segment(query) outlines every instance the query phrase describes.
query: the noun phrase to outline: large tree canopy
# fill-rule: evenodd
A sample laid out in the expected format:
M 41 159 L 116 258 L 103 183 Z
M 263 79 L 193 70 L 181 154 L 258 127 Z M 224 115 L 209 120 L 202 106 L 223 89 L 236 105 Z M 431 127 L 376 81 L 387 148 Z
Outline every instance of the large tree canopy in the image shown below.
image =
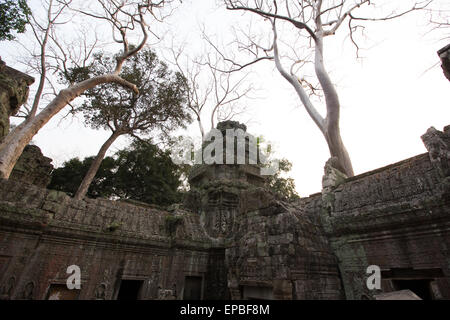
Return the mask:
M 151 131 L 158 130 L 166 133 L 179 127 L 183 127 L 192 120 L 186 104 L 186 87 L 183 77 L 180 73 L 171 71 L 166 63 L 158 59 L 156 53 L 148 48 L 145 48 L 125 62 L 120 76 L 127 81 L 136 85 L 139 93 L 137 94 L 116 84 L 106 83 L 85 91 L 83 95 L 86 99 L 77 112 L 83 112 L 86 122 L 95 129 L 102 128 L 113 131 L 122 131 L 126 134 L 145 134 Z M 63 73 L 63 78 L 68 82 L 77 82 L 106 73 L 112 72 L 113 62 L 117 57 L 107 54 L 99 53 L 94 55 L 94 61 L 90 66 L 70 69 L 70 72 Z
M 118 199 L 130 199 L 163 206 L 178 202 L 181 196 L 179 189 L 181 185 L 181 177 L 184 171 L 183 167 L 178 166 L 171 161 L 170 154 L 157 146 L 146 141 L 140 141 L 136 140 L 131 146 L 123 150 L 119 150 L 113 157 L 106 157 L 102 162 L 99 169 L 88 190 L 87 196 L 94 198 L 100 197 Z M 83 177 L 90 167 L 94 157 L 88 157 L 83 160 L 75 158 L 64 163 L 62 167 L 55 169 L 52 174 L 52 178 L 49 188 L 66 192 L 73 196 L 77 190 Z
M 117 152 L 116 167 L 117 169 L 114 178 L 114 194 L 119 197 L 125 199 L 132 199 L 152 204 L 165 205 L 173 204 L 181 199 L 179 189 L 181 186 L 181 177 L 184 172 L 184 168 L 173 163 L 169 151 L 164 151 L 155 145 L 139 141 L 135 141 L 130 148 Z
M 68 195 L 73 196 L 77 190 L 84 176 L 94 160 L 94 155 L 81 160 L 78 158 L 73 158 L 67 161 L 59 168 L 54 169 L 52 173 L 52 178 L 49 187 L 47 188 L 66 192 Z M 113 181 L 114 171 L 116 164 L 115 159 L 111 157 L 106 157 L 102 162 L 96 176 L 92 182 L 87 193 L 89 197 L 93 198 L 102 197 L 109 198 L 113 193 L 113 189 L 112 185 Z
M 136 85 L 138 89 L 138 94 L 115 84 L 102 84 L 94 88 L 85 91 L 83 95 L 87 98 L 79 108 L 75 108 L 75 112 L 83 112 L 87 123 L 95 129 L 100 128 L 109 129 L 112 133 L 109 139 L 103 144 L 75 194 L 75 198 L 80 199 L 85 196 L 100 164 L 108 149 L 120 135 L 130 135 L 136 137 L 141 135 L 161 133 L 165 138 L 172 131 L 184 126 L 192 121 L 189 110 L 186 104 L 186 88 L 183 76 L 178 72 L 172 72 L 164 62 L 160 61 L 155 53 L 149 49 L 143 49 L 124 63 L 120 76 L 127 81 Z M 72 69 L 68 72 L 61 73 L 63 80 L 70 82 L 83 80 L 97 75 L 111 72 L 110 66 L 115 57 L 101 53 L 95 55 L 94 62 L 90 66 Z
M 21 33 L 25 32 L 25 26 L 28 21 L 27 17 L 30 13 L 30 10 L 25 0 L 0 0 L 0 41 L 7 40 L 14 40 L 15 38 L 14 32 Z

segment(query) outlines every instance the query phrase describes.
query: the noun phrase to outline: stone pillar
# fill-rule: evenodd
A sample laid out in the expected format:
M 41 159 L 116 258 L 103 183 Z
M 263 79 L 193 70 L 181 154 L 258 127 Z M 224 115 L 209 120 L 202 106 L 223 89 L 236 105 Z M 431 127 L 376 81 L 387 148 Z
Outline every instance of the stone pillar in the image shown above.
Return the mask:
M 230 247 L 234 242 L 234 238 L 238 232 L 238 225 L 237 220 L 240 210 L 242 195 L 247 190 L 265 186 L 265 177 L 261 175 L 259 166 L 248 160 L 255 156 L 253 152 L 257 145 L 249 145 L 257 140 L 246 132 L 246 126 L 234 121 L 226 121 L 218 123 L 215 136 L 221 135 L 223 142 L 223 163 L 201 164 L 194 166 L 189 177 L 189 181 L 191 189 L 186 198 L 185 204 L 190 210 L 199 214 L 201 226 L 213 243 L 211 253 L 217 256 L 209 263 L 206 278 L 206 289 L 210 298 L 217 299 L 241 299 L 240 280 L 234 265 L 230 260 L 235 257 Z M 245 145 L 245 164 L 238 164 L 237 156 L 237 145 Z M 234 141 L 227 141 L 227 130 L 230 130 L 239 135 L 239 138 L 234 137 Z M 230 144 L 228 150 L 233 152 L 233 156 L 228 158 L 234 158 L 233 163 L 227 163 L 227 142 Z M 212 141 L 207 138 L 202 147 L 204 151 Z M 232 143 L 234 147 L 230 148 Z
M 224 121 L 217 124 L 217 129 L 221 132 L 223 139 L 223 158 L 226 159 L 226 144 L 231 143 L 235 144 L 233 150 L 235 158 L 234 164 L 216 164 L 218 163 L 196 165 L 191 171 L 189 178 L 191 190 L 188 196 L 187 206 L 192 210 L 200 213 L 203 227 L 206 233 L 218 243 L 222 243 L 226 239 L 232 238 L 235 230 L 234 220 L 239 208 L 240 198 L 242 191 L 256 187 L 262 187 L 265 183 L 265 179 L 260 173 L 260 167 L 256 164 L 252 164 L 248 161 L 250 152 L 249 141 L 255 137 L 248 134 L 244 135 L 251 138 L 245 140 L 246 149 L 245 154 L 245 164 L 236 164 L 236 150 L 237 141 L 227 141 L 226 135 L 228 130 L 241 130 L 246 133 L 246 126 L 234 121 Z M 203 144 L 203 148 L 206 148 L 208 144 L 215 142 L 206 140 Z
M 441 66 L 447 79 L 450 81 L 450 44 L 441 49 L 437 52 L 442 62 L 442 64 Z
M 324 167 L 324 175 L 322 179 L 322 195 L 323 207 L 325 215 L 324 217 L 325 219 L 332 215 L 334 208 L 334 190 L 348 178 L 346 175 L 337 169 L 337 158 L 332 156 L 326 163 Z
M 423 142 L 429 153 L 430 161 L 435 167 L 443 178 L 450 176 L 450 125 L 445 127 L 443 132 L 437 130 L 433 127 L 429 128 L 425 134 L 421 137 Z
M 34 78 L 27 75 L 19 71 L 9 67 L 0 59 L 0 142 L 8 133 L 10 128 L 9 117 L 15 115 L 26 101 L 29 93 L 29 86 L 34 83 Z

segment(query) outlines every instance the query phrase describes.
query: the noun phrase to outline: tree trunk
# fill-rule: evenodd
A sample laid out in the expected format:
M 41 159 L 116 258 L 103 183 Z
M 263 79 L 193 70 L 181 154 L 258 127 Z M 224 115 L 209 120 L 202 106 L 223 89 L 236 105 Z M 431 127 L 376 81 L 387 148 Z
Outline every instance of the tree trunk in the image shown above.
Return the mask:
M 274 59 L 277 69 L 280 73 L 295 89 L 301 101 L 309 115 L 321 131 L 324 136 L 329 148 L 331 157 L 337 157 L 338 169 L 349 177 L 354 175 L 353 169 L 349 155 L 342 141 L 340 134 L 339 124 L 340 110 L 340 105 L 337 93 L 333 84 L 325 68 L 323 60 L 323 47 L 322 36 L 318 35 L 316 40 L 315 57 L 315 69 L 316 75 L 324 92 L 327 110 L 327 116 L 325 120 L 317 111 L 305 91 L 296 77 L 292 74 L 288 74 L 282 67 L 278 51 L 277 38 L 277 33 L 275 25 L 273 23 L 274 40 L 273 44 L 274 52 Z
M 107 139 L 100 149 L 97 155 L 91 165 L 88 171 L 84 177 L 74 197 L 75 199 L 80 200 L 84 198 L 100 166 L 102 161 L 104 158 L 107 151 L 112 144 L 122 133 L 116 131 Z
M 35 134 L 57 113 L 67 104 L 65 95 L 62 91 L 43 111 L 36 116 L 18 127 L 5 138 L 0 147 L 0 178 L 8 179 L 11 172 L 26 145 L 30 142 Z
M 331 127 L 326 129 L 327 130 L 324 134 L 326 141 L 328 145 L 331 156 L 337 158 L 337 169 L 349 177 L 354 176 L 354 173 L 350 157 L 344 145 L 341 137 L 339 128 L 335 128 Z
M 200 118 L 198 115 L 197 119 L 201 135 L 203 141 L 203 139 L 205 134 L 204 129 Z
M 66 106 L 70 102 L 80 95 L 85 91 L 103 83 L 113 82 L 137 91 L 136 86 L 126 81 L 115 74 L 108 74 L 89 79 L 62 90 L 58 94 L 38 115 L 26 122 L 21 124 L 12 132 L 6 136 L 0 145 L 0 178 L 8 179 L 17 161 L 26 145 L 31 141 L 34 136 L 49 120 Z
M 354 176 L 354 173 L 349 155 L 343 143 L 340 133 L 339 120 L 340 122 L 340 101 L 334 85 L 331 80 L 325 68 L 323 57 L 323 39 L 321 34 L 318 34 L 315 43 L 315 72 L 324 93 L 326 103 L 327 113 L 324 126 L 322 130 L 329 148 L 331 156 L 337 158 L 338 165 L 338 169 L 349 177 Z

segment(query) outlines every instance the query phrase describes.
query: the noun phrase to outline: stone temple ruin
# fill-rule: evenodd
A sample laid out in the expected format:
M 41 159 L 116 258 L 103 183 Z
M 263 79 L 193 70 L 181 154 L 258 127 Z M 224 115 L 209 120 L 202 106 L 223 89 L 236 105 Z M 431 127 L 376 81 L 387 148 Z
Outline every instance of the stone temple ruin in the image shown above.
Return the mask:
M 441 66 L 443 70 L 445 76 L 450 82 L 450 44 L 448 44 L 448 45 L 442 48 L 437 52 L 442 63 Z
M 442 132 L 432 128 L 421 138 L 429 152 L 349 179 L 333 167 L 333 158 L 326 163 L 322 192 L 289 203 L 278 200 L 265 186 L 264 179 L 255 165 L 197 165 L 189 177 L 191 189 L 184 202 L 164 210 L 149 206 L 102 199 L 75 200 L 64 193 L 44 188 L 51 169 L 48 159 L 35 152 L 35 164 L 25 171 L 20 164 L 15 177 L 0 182 L 0 299 L 198 299 L 389 299 L 398 292 L 421 299 L 450 299 L 450 125 Z M 68 266 L 79 265 L 81 272 L 81 289 L 69 290 L 66 284 Z M 369 289 L 367 268 L 372 265 L 379 266 L 381 273 L 381 288 Z M 217 127 L 221 130 L 245 126 L 232 122 L 224 122 Z

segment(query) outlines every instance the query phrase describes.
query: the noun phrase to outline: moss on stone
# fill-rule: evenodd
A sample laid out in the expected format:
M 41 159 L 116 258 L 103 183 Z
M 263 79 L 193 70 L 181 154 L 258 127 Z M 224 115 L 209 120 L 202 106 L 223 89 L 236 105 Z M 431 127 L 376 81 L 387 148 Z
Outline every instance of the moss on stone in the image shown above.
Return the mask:
M 170 237 L 172 237 L 175 235 L 177 227 L 181 224 L 182 220 L 182 218 L 181 216 L 169 215 L 167 217 L 166 215 L 164 222 L 164 226 L 166 234 Z
M 122 222 L 113 221 L 112 223 L 107 226 L 106 230 L 110 232 L 113 232 L 121 228 L 123 224 Z

